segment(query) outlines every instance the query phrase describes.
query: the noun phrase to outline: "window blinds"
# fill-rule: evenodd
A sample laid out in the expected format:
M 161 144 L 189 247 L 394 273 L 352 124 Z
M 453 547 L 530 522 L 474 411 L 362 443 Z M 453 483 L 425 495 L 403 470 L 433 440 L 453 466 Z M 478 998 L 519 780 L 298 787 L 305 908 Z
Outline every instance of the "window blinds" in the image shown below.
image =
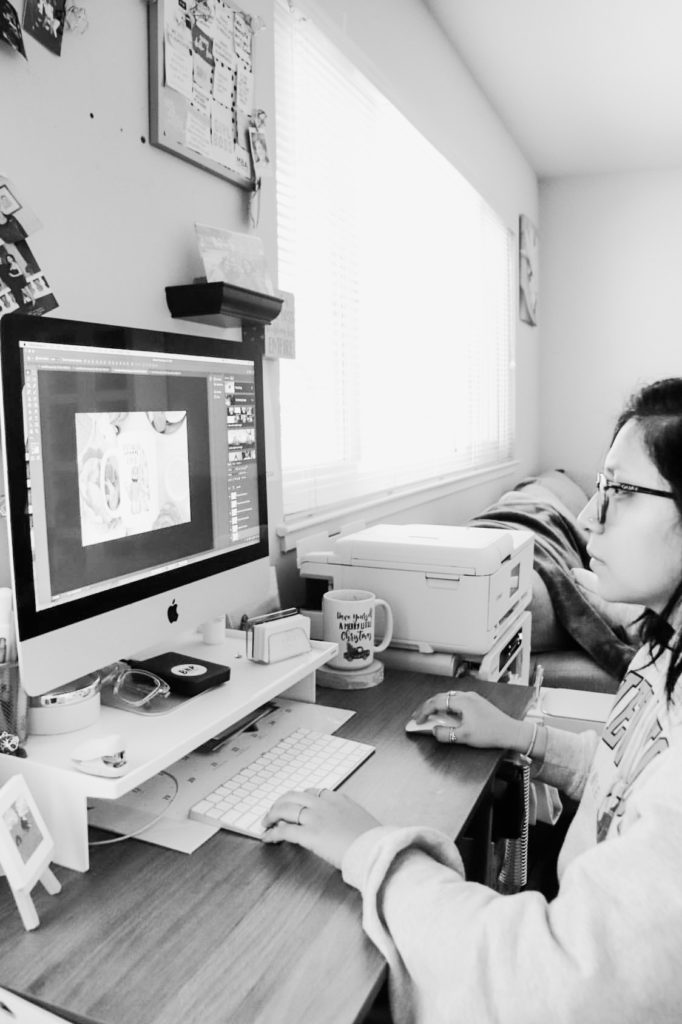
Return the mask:
M 276 4 L 277 189 L 279 284 L 296 295 L 296 360 L 280 362 L 284 512 L 286 520 L 396 493 L 506 461 L 513 453 L 513 288 L 512 235 L 465 179 L 309 20 L 298 17 L 284 2 Z

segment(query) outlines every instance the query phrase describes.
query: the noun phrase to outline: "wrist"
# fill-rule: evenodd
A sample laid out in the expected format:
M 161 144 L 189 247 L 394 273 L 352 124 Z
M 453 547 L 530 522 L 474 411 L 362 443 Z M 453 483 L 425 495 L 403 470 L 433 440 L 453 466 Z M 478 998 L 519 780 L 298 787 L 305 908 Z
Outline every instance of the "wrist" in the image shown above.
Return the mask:
M 509 749 L 517 753 L 526 754 L 530 747 L 536 734 L 536 721 L 532 719 L 526 719 L 514 722 L 516 728 L 513 737 L 513 742 L 509 745 Z

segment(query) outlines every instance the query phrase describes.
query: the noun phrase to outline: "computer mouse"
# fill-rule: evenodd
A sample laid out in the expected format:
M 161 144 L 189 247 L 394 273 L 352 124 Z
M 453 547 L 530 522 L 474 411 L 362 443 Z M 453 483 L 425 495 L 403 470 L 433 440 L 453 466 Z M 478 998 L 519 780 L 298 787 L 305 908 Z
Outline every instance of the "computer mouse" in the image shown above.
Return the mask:
M 433 733 L 434 728 L 439 725 L 449 727 L 453 727 L 453 716 L 445 713 L 436 713 L 429 716 L 422 722 L 417 723 L 413 717 L 408 721 L 405 727 L 406 732 Z

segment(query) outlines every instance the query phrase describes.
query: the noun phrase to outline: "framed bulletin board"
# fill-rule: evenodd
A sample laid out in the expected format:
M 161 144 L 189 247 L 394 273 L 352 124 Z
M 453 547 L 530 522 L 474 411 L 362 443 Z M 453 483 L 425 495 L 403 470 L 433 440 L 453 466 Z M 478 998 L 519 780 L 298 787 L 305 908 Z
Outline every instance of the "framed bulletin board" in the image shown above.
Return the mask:
M 249 117 L 253 108 L 254 77 L 253 60 L 255 20 L 229 0 L 157 0 L 149 5 L 150 91 L 150 140 L 152 144 L 245 188 L 253 188 L 254 178 L 249 146 Z

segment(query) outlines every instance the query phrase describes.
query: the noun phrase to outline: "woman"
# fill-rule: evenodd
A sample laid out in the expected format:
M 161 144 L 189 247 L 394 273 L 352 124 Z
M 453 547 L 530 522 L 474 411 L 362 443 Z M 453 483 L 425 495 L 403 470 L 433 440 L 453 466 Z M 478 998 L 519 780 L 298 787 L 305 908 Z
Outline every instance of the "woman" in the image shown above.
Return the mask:
M 476 694 L 438 694 L 424 703 L 419 717 L 447 710 L 453 723 L 435 730 L 438 741 L 507 748 L 532 755 L 538 778 L 581 800 L 558 859 L 559 892 L 550 902 L 536 891 L 504 896 L 465 879 L 455 846 L 444 836 L 428 829 L 384 828 L 355 803 L 337 793 L 288 793 L 267 814 L 265 842 L 289 841 L 306 847 L 342 868 L 344 879 L 363 893 L 365 930 L 389 961 L 393 1012 L 396 1021 L 526 1024 L 597 1024 L 660 1024 L 682 1020 L 682 686 L 677 684 L 682 670 L 682 377 L 651 384 L 634 397 L 619 419 L 596 493 L 579 517 L 589 533 L 588 551 L 602 598 L 645 605 L 644 644 L 626 673 L 601 737 L 591 732 L 577 734 L 512 720 Z

